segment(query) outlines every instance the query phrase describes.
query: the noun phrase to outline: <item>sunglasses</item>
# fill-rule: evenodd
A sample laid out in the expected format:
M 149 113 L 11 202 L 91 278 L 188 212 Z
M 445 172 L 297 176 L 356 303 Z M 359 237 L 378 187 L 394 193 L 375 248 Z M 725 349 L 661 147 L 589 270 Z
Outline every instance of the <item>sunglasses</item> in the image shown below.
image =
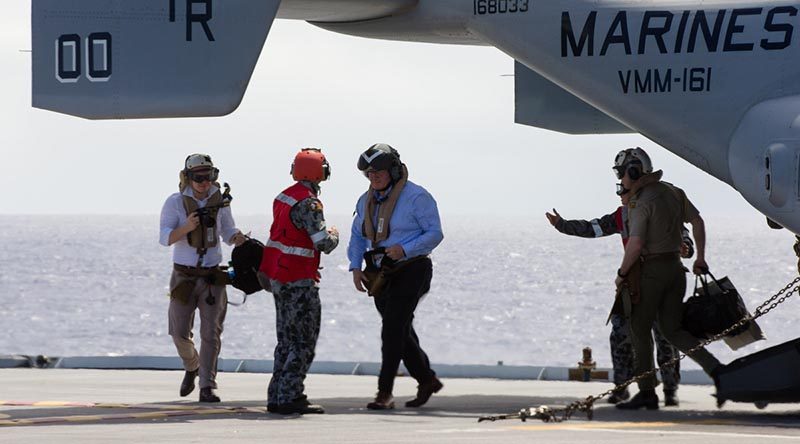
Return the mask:
M 202 173 L 194 173 L 189 170 L 188 175 L 189 179 L 196 183 L 202 183 L 207 181 L 212 183 L 218 179 L 218 170 L 213 170 L 211 171 L 205 171 L 201 174 Z

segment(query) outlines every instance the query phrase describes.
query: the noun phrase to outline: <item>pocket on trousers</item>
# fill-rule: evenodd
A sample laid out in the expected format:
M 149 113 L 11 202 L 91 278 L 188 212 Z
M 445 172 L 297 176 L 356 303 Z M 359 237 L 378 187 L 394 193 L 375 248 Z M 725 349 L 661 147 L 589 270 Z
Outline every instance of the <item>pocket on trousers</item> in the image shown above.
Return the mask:
M 170 294 L 171 299 L 175 299 L 184 305 L 187 305 L 195 286 L 195 282 L 192 280 L 184 280 L 171 289 Z

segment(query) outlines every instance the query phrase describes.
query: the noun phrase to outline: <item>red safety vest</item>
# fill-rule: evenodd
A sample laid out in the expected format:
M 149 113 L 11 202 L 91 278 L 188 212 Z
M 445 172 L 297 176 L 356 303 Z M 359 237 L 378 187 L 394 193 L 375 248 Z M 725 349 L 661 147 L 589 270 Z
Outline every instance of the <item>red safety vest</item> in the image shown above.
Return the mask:
M 270 238 L 265 247 L 260 269 L 264 273 L 271 279 L 284 283 L 305 279 L 312 279 L 319 281 L 320 252 L 314 248 L 314 244 L 309 235 L 304 229 L 296 227 L 292 221 L 290 215 L 291 209 L 299 202 L 310 197 L 316 197 L 314 193 L 305 186 L 299 182 L 285 190 L 275 198 L 273 205 L 273 221 L 270 231 Z

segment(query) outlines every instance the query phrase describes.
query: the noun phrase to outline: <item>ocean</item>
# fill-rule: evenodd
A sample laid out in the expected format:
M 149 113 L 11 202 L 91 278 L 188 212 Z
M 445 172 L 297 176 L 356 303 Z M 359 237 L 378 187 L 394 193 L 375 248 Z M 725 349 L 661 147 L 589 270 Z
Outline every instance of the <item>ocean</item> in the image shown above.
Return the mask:
M 583 347 L 592 347 L 598 365 L 610 368 L 607 316 L 613 297 L 613 280 L 623 252 L 618 236 L 587 240 L 558 234 L 542 217 L 534 220 L 490 221 L 472 217 L 444 217 L 445 240 L 433 254 L 434 277 L 431 291 L 419 305 L 414 324 L 432 363 L 573 366 L 580 360 Z M 171 267 L 171 250 L 158 244 L 158 216 L 0 216 L 0 324 L 5 332 L 0 339 L 0 354 L 68 356 L 176 355 L 167 331 L 168 283 Z M 797 276 L 792 234 L 768 229 L 764 225 L 721 218 L 708 222 L 708 262 L 717 277 L 729 276 L 751 310 Z M 322 324 L 316 360 L 380 362 L 380 321 L 371 299 L 353 288 L 346 255 L 350 217 L 336 215 L 328 220 L 342 231 L 342 243 L 331 255 L 323 257 Z M 228 358 L 270 359 L 276 342 L 273 296 L 263 291 L 249 297 L 245 306 L 228 308 L 221 357 Z M 800 297 L 795 297 L 758 321 L 768 338 L 734 352 L 719 342 L 709 349 L 724 362 L 800 336 L 800 328 L 794 325 Z M 269 221 L 257 216 L 237 216 L 238 226 L 264 241 Z M 229 299 L 240 302 L 243 294 L 230 287 Z M 682 368 L 700 368 L 688 359 Z

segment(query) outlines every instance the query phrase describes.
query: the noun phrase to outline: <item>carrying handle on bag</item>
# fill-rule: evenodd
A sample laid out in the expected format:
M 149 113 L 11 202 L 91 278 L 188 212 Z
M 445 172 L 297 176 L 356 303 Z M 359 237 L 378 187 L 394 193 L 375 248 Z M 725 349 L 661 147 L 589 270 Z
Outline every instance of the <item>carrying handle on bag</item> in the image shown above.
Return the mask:
M 708 296 L 709 294 L 707 279 L 704 273 L 700 275 L 695 275 L 695 282 L 694 295 L 699 296 L 699 289 L 702 288 L 703 290 L 703 295 Z M 698 287 L 698 281 L 701 284 Z
M 372 270 L 376 270 L 380 267 L 375 266 L 375 256 L 382 255 L 381 261 L 382 269 L 383 265 L 390 266 L 394 265 L 394 261 L 392 259 L 385 255 L 386 251 L 386 247 L 379 247 L 372 250 L 368 251 L 364 253 L 363 257 L 366 263 L 367 268 Z
M 706 269 L 705 274 L 706 274 L 711 277 L 712 280 L 722 289 L 718 281 L 710 271 L 711 270 Z
M 698 285 L 698 279 L 702 286 L 705 295 L 710 295 L 708 287 L 708 280 L 707 276 L 710 277 L 717 286 L 717 287 L 723 294 L 726 291 L 719 282 L 710 271 L 711 270 L 707 269 L 700 275 L 695 275 L 695 290 L 694 294 L 697 295 Z

